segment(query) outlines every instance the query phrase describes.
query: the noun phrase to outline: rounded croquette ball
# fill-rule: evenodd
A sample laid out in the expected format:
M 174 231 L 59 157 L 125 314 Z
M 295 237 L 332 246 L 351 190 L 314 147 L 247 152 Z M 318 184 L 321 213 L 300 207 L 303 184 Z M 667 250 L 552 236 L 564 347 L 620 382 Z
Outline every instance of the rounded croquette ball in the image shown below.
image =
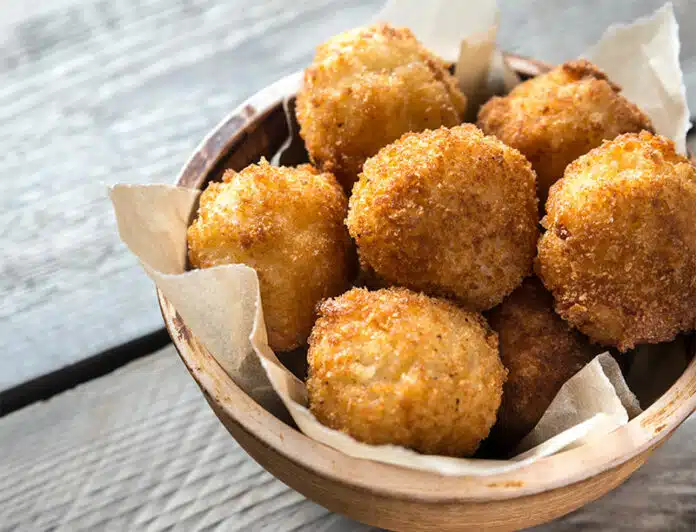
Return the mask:
M 602 349 L 589 343 L 586 337 L 574 330 L 553 311 L 553 297 L 536 277 L 530 277 L 497 307 L 488 313 L 489 326 L 498 333 L 501 360 L 508 371 L 508 377 L 503 388 L 503 398 L 489 442 L 504 452 L 512 451 L 522 439 L 534 428 L 565 382 L 592 360 Z
M 309 164 L 295 168 L 275 167 L 263 160 L 257 165 L 251 165 L 238 173 L 228 170 L 224 175 L 222 183 L 211 183 L 201 195 L 198 215 L 188 230 L 189 260 L 195 268 L 204 268 L 226 264 L 242 263 L 254 268 L 258 275 L 265 320 L 270 348 L 281 351 L 290 350 L 305 344 L 314 322 L 316 304 L 321 300 L 341 293 L 349 283 L 354 261 L 352 246 L 343 222 L 348 200 L 333 175 L 319 172 Z
M 368 160 L 351 196 L 347 223 L 350 233 L 357 242 L 361 259 L 378 277 L 391 284 L 401 285 L 434 295 L 454 297 L 471 310 L 486 310 L 498 304 L 531 272 L 538 234 L 538 218 L 534 173 L 529 163 L 518 151 L 483 133 L 471 124 L 450 128 L 407 134 Z
M 596 342 L 617 347 L 623 352 L 641 343 L 655 343 L 671 340 L 680 331 L 693 330 L 696 317 L 696 229 L 693 218 L 696 207 L 696 169 L 686 158 L 676 153 L 672 141 L 643 131 L 639 134 L 625 134 L 593 150 L 569 165 L 563 178 L 551 188 L 544 225 L 547 230 L 539 241 L 537 270 L 545 285 L 554 295 L 556 312 Z
M 457 87 L 456 80 L 449 72 L 445 63 L 422 46 L 408 29 L 391 27 L 385 23 L 352 30 L 334 37 L 318 48 L 313 63 L 305 71 L 303 86 L 297 97 L 297 115 L 301 134 L 311 158 L 322 169 L 333 172 L 348 192 L 356 179 L 365 160 L 387 144 L 409 131 L 418 131 L 443 125 L 452 126 L 461 123 L 466 103 L 465 97 Z
M 321 423 L 369 444 L 396 444 L 429 454 L 468 456 L 473 454 L 495 421 L 506 373 L 498 354 L 497 337 L 479 314 L 468 312 L 445 300 L 436 299 L 401 288 L 382 289 L 374 292 L 356 288 L 321 304 L 318 319 L 309 340 L 309 377 L 307 382 L 310 410 Z
M 602 71 L 586 60 L 577 60 L 562 65 L 545 74 L 536 77 L 517 86 L 506 97 L 494 97 L 479 110 L 478 125 L 486 134 L 494 135 L 507 144 L 518 149 L 528 158 L 537 174 L 538 194 L 543 209 L 549 188 L 555 181 L 561 178 L 567 165 L 580 156 L 600 145 L 603 140 L 610 140 L 623 133 L 653 129 L 649 118 L 620 94 L 620 87 L 612 83 Z

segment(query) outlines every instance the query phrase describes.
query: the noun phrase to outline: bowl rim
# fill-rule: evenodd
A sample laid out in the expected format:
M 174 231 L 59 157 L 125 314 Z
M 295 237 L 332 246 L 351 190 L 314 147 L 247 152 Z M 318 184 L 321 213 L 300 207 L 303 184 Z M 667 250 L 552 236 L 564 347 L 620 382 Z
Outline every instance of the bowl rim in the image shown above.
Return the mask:
M 518 470 L 484 477 L 460 476 L 449 477 L 349 456 L 310 438 L 271 414 L 255 402 L 230 379 L 219 364 L 191 333 L 163 294 L 157 289 L 158 300 L 166 327 L 183 362 L 209 401 L 213 401 L 230 422 L 268 448 L 281 454 L 296 465 L 317 475 L 366 492 L 409 500 L 430 503 L 481 502 L 507 499 L 536 494 L 576 483 L 619 466 L 663 443 L 671 434 L 696 408 L 696 356 L 692 359 L 683 374 L 657 401 L 631 421 L 607 435 L 582 445 L 545 458 Z M 185 164 L 175 182 L 179 187 L 200 188 L 207 176 L 231 149 L 243 139 L 244 133 L 257 125 L 288 96 L 294 94 L 301 83 L 302 70 L 282 78 L 250 97 L 223 119 L 202 141 Z M 529 77 L 550 69 L 549 65 L 540 61 L 505 53 L 508 64 L 519 73 Z

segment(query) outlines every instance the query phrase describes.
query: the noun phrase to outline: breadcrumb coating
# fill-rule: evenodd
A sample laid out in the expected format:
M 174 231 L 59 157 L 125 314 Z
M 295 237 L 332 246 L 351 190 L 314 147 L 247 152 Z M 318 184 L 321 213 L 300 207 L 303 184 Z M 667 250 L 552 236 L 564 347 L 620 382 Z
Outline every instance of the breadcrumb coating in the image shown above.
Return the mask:
M 549 72 L 531 79 L 517 86 L 506 97 L 494 97 L 479 110 L 478 125 L 485 133 L 494 135 L 507 144 L 518 149 L 529 159 L 538 176 L 538 194 L 543 209 L 550 186 L 562 176 L 567 165 L 580 156 L 600 145 L 603 140 L 610 140 L 623 133 L 652 130 L 652 125 L 648 117 L 636 106 L 620 94 L 620 87 L 611 82 L 603 72 L 587 60 L 578 60 L 563 64 Z
M 498 333 L 501 359 L 508 372 L 508 377 L 503 389 L 503 397 L 496 423 L 491 432 L 490 441 L 500 449 L 506 452 L 512 451 L 517 445 L 536 425 L 564 383 L 601 351 L 600 347 L 591 345 L 587 338 L 571 328 L 553 311 L 553 298 L 536 277 L 528 277 L 502 304 L 488 313 L 489 324 Z
M 201 195 L 198 216 L 188 230 L 189 260 L 195 268 L 205 268 L 226 264 L 242 263 L 254 268 L 258 274 L 261 296 L 270 345 L 273 350 L 288 351 L 305 344 L 313 324 L 316 304 L 322 299 L 339 294 L 347 287 L 354 269 L 354 251 L 343 222 L 347 207 L 347 198 L 332 174 L 319 172 L 309 164 L 295 168 L 275 167 L 263 160 L 257 165 L 250 165 L 239 173 L 229 170 L 224 174 L 222 183 L 211 183 Z
M 386 24 L 376 24 L 337 35 L 319 47 L 313 62 L 305 71 L 304 84 L 297 97 L 297 115 L 301 134 L 311 158 L 320 168 L 333 172 L 348 192 L 357 178 L 365 160 L 381 148 L 407 132 L 454 125 L 461 123 L 466 104 L 466 98 L 457 87 L 456 80 L 449 72 L 445 63 L 421 45 L 409 29 L 392 27 Z
M 470 310 L 486 310 L 501 302 L 531 272 L 538 234 L 538 218 L 534 173 L 528 161 L 518 151 L 483 133 L 470 123 L 452 128 L 406 134 L 368 160 L 350 199 L 347 223 L 351 235 L 356 240 L 361 259 L 381 280 L 435 295 L 456 298 Z
M 321 304 L 318 319 L 309 340 L 309 378 L 307 382 L 310 409 L 321 423 L 346 433 L 361 441 L 373 444 L 393 444 L 405 446 L 423 453 L 457 456 L 470 456 L 475 452 L 495 421 L 506 372 L 499 358 L 497 336 L 479 314 L 468 312 L 447 301 L 433 298 L 401 288 L 382 289 L 374 292 L 356 288 Z
M 544 225 L 547 230 L 539 241 L 537 269 L 545 285 L 554 294 L 556 312 L 595 341 L 625 351 L 641 343 L 657 343 L 673 339 L 678 332 L 693 329 L 696 319 L 696 228 L 692 215 L 696 210 L 696 169 L 686 158 L 676 153 L 674 145 L 669 139 L 646 132 L 622 135 L 583 156 L 567 167 L 564 178 L 551 188 Z

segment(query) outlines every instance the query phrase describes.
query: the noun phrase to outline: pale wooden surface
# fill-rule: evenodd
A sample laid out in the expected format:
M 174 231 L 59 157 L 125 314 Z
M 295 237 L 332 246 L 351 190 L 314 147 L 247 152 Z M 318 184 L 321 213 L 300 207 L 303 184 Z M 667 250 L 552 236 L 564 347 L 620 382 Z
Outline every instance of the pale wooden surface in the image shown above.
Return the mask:
M 171 346 L 154 355 L 128 365 L 117 372 L 0 419 L 0 530 L 55 530 L 60 531 L 97 530 L 284 530 L 361 531 L 369 528 L 329 512 L 307 500 L 278 481 L 247 457 L 217 420 Z M 691 418 L 628 482 L 604 498 L 559 521 L 538 529 L 544 531 L 609 530 L 696 530 L 696 473 L 692 466 L 696 418 Z
M 5 190 L 0 199 L 0 247 L 5 251 L 0 261 L 0 338 L 13 338 L 0 352 L 0 391 L 160 328 L 161 323 L 151 285 L 117 239 L 105 193 L 104 182 L 170 182 L 195 145 L 213 125 L 247 95 L 307 63 L 316 44 L 337 31 L 367 21 L 382 0 L 276 0 L 256 3 L 237 0 L 25 0 L 0 2 L 0 172 Z M 503 0 L 500 39 L 503 48 L 554 62 L 573 57 L 597 38 L 612 21 L 628 21 L 657 7 L 662 0 L 623 2 L 556 0 Z M 683 38 L 682 56 L 692 109 L 696 103 L 696 2 L 675 1 Z
M 0 174 L 4 188 L 0 203 L 0 336 L 4 341 L 0 356 L 0 391 L 162 327 L 152 287 L 117 240 L 102 183 L 170 181 L 201 137 L 244 97 L 308 62 L 313 46 L 332 33 L 365 21 L 382 1 L 282 0 L 249 3 L 242 0 L 10 0 L 0 3 Z M 327 512 L 276 481 L 245 455 L 218 423 L 171 348 L 75 390 L 0 419 L 0 530 L 203 530 L 366 530 L 363 526 Z M 696 422 L 693 418 L 626 484 L 607 497 L 543 530 L 696 530 L 696 473 L 692 464 Z M 554 62 L 579 54 L 611 21 L 632 19 L 662 4 L 660 0 L 609 2 L 598 0 L 502 0 L 501 43 L 503 48 Z M 674 2 L 682 29 L 682 59 L 691 107 L 696 110 L 696 2 L 681 0 Z
M 334 0 L 277 1 L 265 2 L 190 0 L 107 1 L 71 0 L 35 0 L 27 6 L 22 2 L 0 1 L 0 172 L 5 190 L 0 199 L 0 247 L 4 250 L 0 265 L 0 338 L 13 338 L 0 352 L 0 391 L 162 327 L 153 288 L 118 239 L 104 184 L 120 182 L 170 182 L 203 136 L 242 99 L 309 61 L 314 44 L 334 33 L 367 19 L 379 2 L 361 2 L 335 16 L 345 2 Z

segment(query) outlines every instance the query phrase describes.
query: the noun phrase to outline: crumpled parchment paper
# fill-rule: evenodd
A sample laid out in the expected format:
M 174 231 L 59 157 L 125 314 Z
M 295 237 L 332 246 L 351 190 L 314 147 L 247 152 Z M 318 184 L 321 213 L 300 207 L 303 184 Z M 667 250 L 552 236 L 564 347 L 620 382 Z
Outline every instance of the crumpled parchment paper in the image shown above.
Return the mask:
M 320 424 L 308 410 L 305 385 L 281 364 L 268 346 L 256 272 L 246 265 L 230 265 L 186 272 L 186 232 L 200 191 L 165 185 L 115 185 L 110 191 L 121 237 L 194 334 L 203 343 L 236 384 L 271 412 L 278 413 L 279 397 L 300 429 L 309 436 L 349 455 L 447 475 L 489 475 L 519 468 L 566 448 L 601 436 L 626 423 L 641 411 L 636 398 L 629 389 L 615 360 L 607 354 L 601 354 L 564 385 L 534 430 L 520 443 L 520 454 L 508 460 L 467 459 L 425 455 L 400 447 L 367 445 Z M 631 25 L 611 27 L 587 55 L 622 86 L 625 94 L 649 115 L 659 133 L 672 138 L 683 152 L 689 119 L 678 55 L 677 26 L 670 3 L 654 14 Z M 432 2 L 413 0 L 389 1 L 378 18 L 411 27 L 419 39 L 440 55 L 456 63 L 456 71 L 471 105 L 487 97 L 493 70 L 512 84 L 516 79 L 505 74 L 506 67 L 495 45 L 498 18 L 495 1 L 440 0 Z M 634 368 L 632 382 L 649 381 Z

